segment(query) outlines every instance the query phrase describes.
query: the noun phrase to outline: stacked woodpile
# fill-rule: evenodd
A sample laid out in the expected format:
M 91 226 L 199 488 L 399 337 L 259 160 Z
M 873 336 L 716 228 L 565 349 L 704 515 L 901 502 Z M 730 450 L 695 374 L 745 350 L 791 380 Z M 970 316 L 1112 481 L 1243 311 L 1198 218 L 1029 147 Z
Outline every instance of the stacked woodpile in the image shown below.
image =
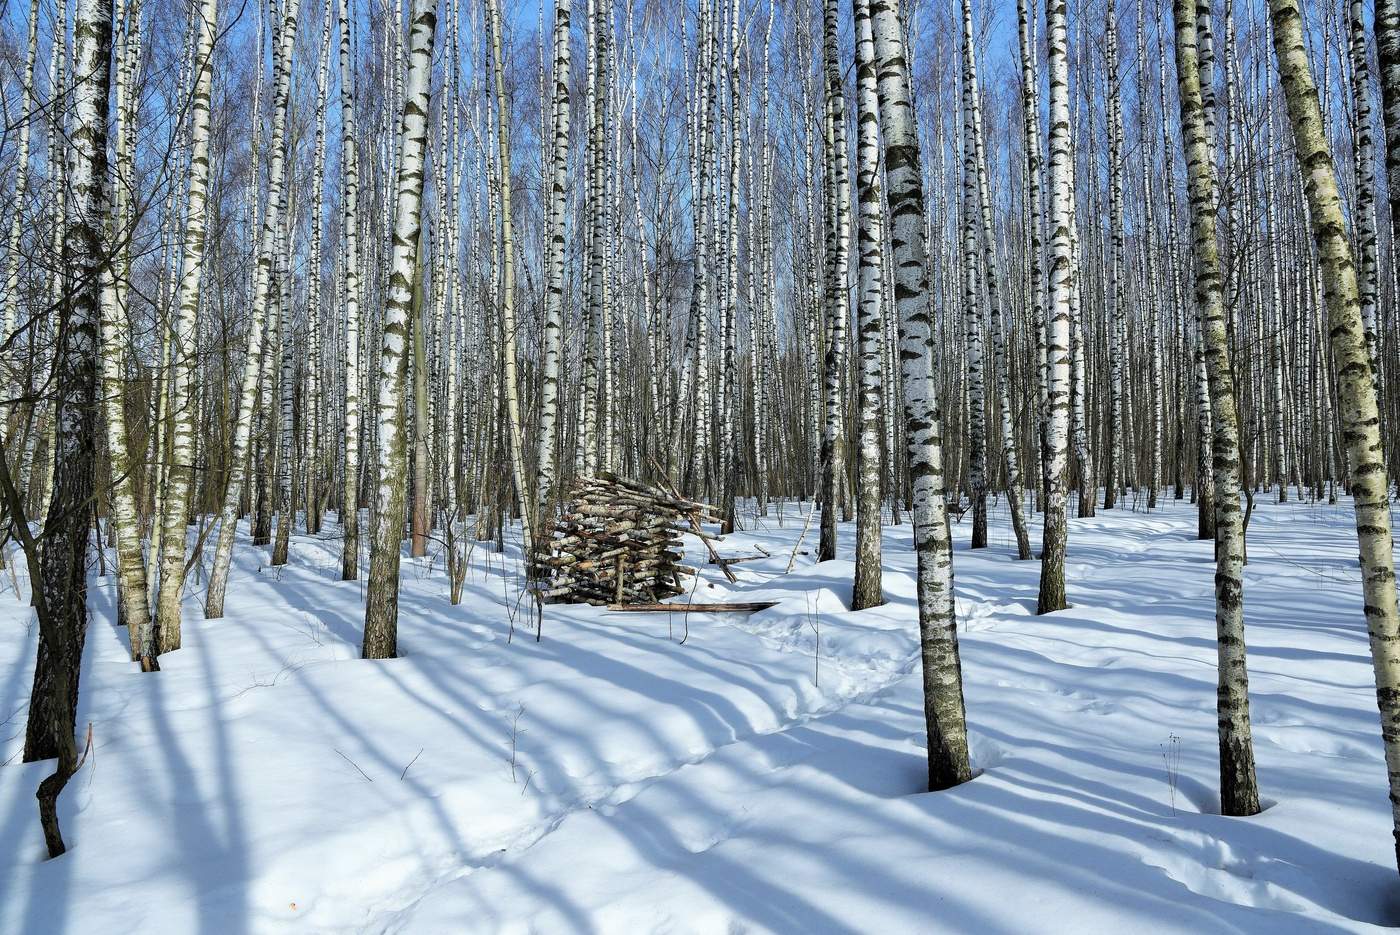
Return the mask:
M 656 602 L 684 592 L 680 575 L 695 575 L 696 569 L 682 564 L 682 531 L 716 539 L 701 529 L 700 523 L 713 508 L 658 489 L 606 473 L 578 480 L 571 491 L 569 501 L 555 527 L 548 557 L 544 561 L 552 577 L 542 596 L 553 602 L 584 602 L 595 605 L 621 605 Z

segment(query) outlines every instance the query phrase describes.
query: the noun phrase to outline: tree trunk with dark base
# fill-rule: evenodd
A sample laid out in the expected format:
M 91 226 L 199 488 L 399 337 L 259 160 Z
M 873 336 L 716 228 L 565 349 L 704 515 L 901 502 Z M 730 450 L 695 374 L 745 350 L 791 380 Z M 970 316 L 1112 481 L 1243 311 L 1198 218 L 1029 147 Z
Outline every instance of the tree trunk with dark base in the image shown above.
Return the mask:
M 60 306 L 60 343 L 55 372 L 55 465 L 41 552 L 35 606 L 39 621 L 39 645 L 26 733 L 24 761 L 58 758 L 56 772 L 43 780 L 37 793 L 40 815 L 50 858 L 65 852 L 57 816 L 57 798 L 78 766 L 75 722 L 81 660 L 87 624 L 86 564 L 95 468 L 96 364 L 102 266 L 111 262 L 102 238 L 108 206 L 105 196 L 112 31 L 111 0 L 79 0 L 75 22 L 75 71 L 79 78 L 72 91 L 74 121 L 68 170 L 73 202 L 63 236 L 63 257 L 73 275 L 74 290 Z

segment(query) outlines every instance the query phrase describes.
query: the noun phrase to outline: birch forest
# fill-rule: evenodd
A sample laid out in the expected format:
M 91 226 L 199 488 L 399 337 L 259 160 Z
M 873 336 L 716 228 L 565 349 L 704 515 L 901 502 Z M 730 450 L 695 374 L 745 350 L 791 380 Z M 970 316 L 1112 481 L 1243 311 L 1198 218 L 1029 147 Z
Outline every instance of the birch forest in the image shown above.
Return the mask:
M 1400 627 L 1390 504 L 1400 497 L 1400 19 L 1397 0 L 10 0 L 0 3 L 0 383 L 0 852 L 0 931 L 708 932 L 1357 930 L 1400 923 Z

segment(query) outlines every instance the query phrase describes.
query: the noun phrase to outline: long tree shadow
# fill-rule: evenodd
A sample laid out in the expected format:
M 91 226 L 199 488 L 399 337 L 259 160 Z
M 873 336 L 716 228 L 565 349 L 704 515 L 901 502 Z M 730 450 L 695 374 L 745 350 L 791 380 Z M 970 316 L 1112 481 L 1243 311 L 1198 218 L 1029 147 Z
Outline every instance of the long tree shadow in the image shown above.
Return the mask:
M 168 686 L 160 676 L 148 677 L 149 716 L 166 763 L 168 813 L 152 817 L 170 827 L 179 844 L 179 868 L 189 881 L 190 897 L 196 908 L 198 931 L 207 935 L 240 935 L 250 930 L 250 910 L 247 887 L 251 867 L 243 815 L 243 796 L 229 744 L 228 730 L 218 691 L 217 657 L 198 638 L 187 640 L 182 655 L 197 655 L 206 688 L 207 730 L 213 744 L 216 794 L 208 800 L 197 794 L 194 802 L 181 803 L 182 792 L 199 789 L 200 774 L 182 748 L 184 740 L 172 726 L 166 709 Z
M 31 822 L 38 827 L 37 809 L 33 793 L 40 780 L 55 768 L 50 760 L 15 768 L 34 777 L 33 783 L 19 784 L 0 833 L 0 840 L 33 839 L 37 844 L 28 854 L 17 852 L 13 856 L 19 860 L 31 859 L 35 863 L 23 869 L 17 866 L 9 873 L 0 874 L 0 905 L 8 905 L 5 890 L 13 878 L 28 880 L 22 930 L 35 933 L 66 931 L 73 897 L 71 893 L 77 856 L 70 850 L 81 846 L 80 799 L 84 793 L 85 781 L 90 783 L 92 766 L 72 779 L 58 802 L 61 827 L 70 852 L 55 859 L 47 859 L 46 851 L 32 830 L 26 834 L 18 829 Z M 80 666 L 80 691 L 76 721 L 80 747 L 86 734 L 85 726 L 91 712 L 95 657 L 94 644 L 103 640 L 122 637 L 115 626 L 107 627 L 102 621 L 116 620 L 113 588 L 102 586 L 111 580 L 89 577 L 86 590 L 89 612 L 89 629 Z M 17 666 L 16 681 L 25 673 L 32 672 L 32 666 Z M 37 642 L 37 624 L 33 634 Z

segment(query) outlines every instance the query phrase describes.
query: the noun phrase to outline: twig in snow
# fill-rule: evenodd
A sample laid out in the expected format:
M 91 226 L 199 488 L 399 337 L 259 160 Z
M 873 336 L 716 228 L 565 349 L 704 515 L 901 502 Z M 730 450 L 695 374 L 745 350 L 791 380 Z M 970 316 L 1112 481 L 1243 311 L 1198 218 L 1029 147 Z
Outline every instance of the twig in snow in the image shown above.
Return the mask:
M 351 764 L 369 783 L 375 781 L 365 773 L 353 760 L 337 749 L 333 748 L 335 753 L 347 762 Z
M 1179 736 L 1171 732 L 1168 739 L 1168 744 L 1163 745 L 1159 744 L 1164 762 L 1169 789 L 1169 798 L 1172 815 L 1176 815 L 1175 801 L 1178 785 L 1181 750 L 1181 741 Z
M 694 603 L 694 595 L 700 581 L 700 577 L 697 573 L 693 578 L 690 599 L 687 603 L 687 608 L 683 614 L 683 622 L 684 626 L 682 639 L 680 640 L 678 645 L 684 645 L 688 639 L 689 631 L 689 621 L 690 613 L 689 606 Z M 670 630 L 670 619 L 668 615 L 668 634 Z
M 808 511 L 802 530 L 793 548 L 785 574 L 792 572 L 799 550 L 806 535 L 810 528 L 811 522 L 817 506 L 817 499 L 814 497 L 812 505 Z
M 540 589 L 538 587 L 530 589 L 535 602 L 536 615 L 536 643 L 540 642 L 542 638 L 543 610 L 544 602 Z
M 27 707 L 27 703 L 19 705 L 11 714 L 2 721 L 0 721 L 0 727 L 1 727 L 7 724 L 21 711 L 25 710 Z
M 510 757 L 509 762 L 511 773 L 512 782 L 516 781 L 518 742 L 519 735 L 524 732 L 518 725 L 525 712 L 524 704 L 520 704 L 512 720 L 510 744 Z
M 408 771 L 421 755 L 423 748 L 420 749 L 404 768 L 400 777 L 401 781 L 404 780 Z
M 324 624 L 312 617 L 310 614 L 303 612 L 302 616 L 306 624 L 305 628 L 302 632 L 306 635 L 319 647 L 324 645 L 323 641 L 317 631 L 318 624 L 323 631 Z

